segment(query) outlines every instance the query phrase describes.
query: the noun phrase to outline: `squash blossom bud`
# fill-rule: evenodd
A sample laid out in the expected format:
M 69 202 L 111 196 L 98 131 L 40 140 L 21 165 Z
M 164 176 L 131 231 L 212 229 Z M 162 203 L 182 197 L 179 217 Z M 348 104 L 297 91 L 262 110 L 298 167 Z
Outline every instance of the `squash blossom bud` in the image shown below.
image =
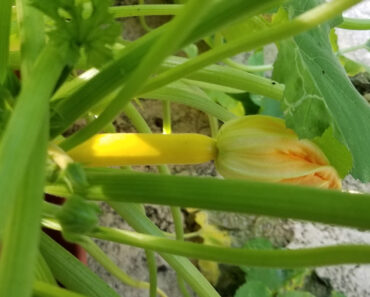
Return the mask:
M 253 115 L 244 117 L 228 122 L 220 129 L 216 142 L 218 151 L 218 155 L 216 159 L 216 167 L 220 174 L 227 178 L 245 179 L 269 182 L 278 182 L 311 186 L 322 188 L 341 189 L 341 181 L 335 169 L 330 165 L 328 160 L 319 147 L 309 140 L 300 140 L 292 129 L 286 128 L 285 123 L 282 119 L 261 115 Z

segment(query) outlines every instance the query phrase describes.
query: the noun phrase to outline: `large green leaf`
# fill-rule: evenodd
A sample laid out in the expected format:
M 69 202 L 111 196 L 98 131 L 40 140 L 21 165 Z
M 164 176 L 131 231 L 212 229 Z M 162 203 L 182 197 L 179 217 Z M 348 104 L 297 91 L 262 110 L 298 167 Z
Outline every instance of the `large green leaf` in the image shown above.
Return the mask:
M 280 43 L 279 50 L 279 55 L 274 67 L 274 78 L 278 81 L 285 83 L 285 91 L 282 106 L 285 116 L 287 126 L 295 130 L 300 138 L 312 138 L 320 135 L 328 128 L 331 123 L 331 118 L 328 113 L 326 105 L 323 97 L 315 82 L 315 79 L 309 70 L 303 55 L 293 38 Z
M 280 47 L 280 52 L 277 63 L 280 69 L 276 74 L 282 82 L 286 83 L 286 97 L 284 101 L 286 109 L 288 124 L 296 130 L 301 137 L 312 137 L 320 135 L 331 124 L 334 128 L 335 134 L 349 149 L 353 156 L 353 163 L 352 174 L 363 181 L 370 181 L 370 157 L 368 150 L 370 143 L 370 108 L 368 104 L 352 85 L 340 63 L 332 51 L 329 39 L 330 24 L 323 24 L 308 32 L 299 35 L 291 39 L 281 42 Z M 322 2 L 318 0 L 291 1 L 290 11 L 296 15 Z M 293 57 L 295 63 L 291 62 Z M 291 77 L 298 75 L 295 79 Z

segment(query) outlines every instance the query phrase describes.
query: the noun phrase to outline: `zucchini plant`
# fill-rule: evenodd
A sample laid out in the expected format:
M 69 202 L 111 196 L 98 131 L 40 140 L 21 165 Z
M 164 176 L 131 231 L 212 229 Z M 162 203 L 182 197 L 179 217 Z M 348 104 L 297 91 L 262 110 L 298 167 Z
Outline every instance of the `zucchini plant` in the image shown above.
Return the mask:
M 188 296 L 186 284 L 200 297 L 220 295 L 192 263 L 190 258 L 254 267 L 295 268 L 354 263 L 370 263 L 370 245 L 343 245 L 291 250 L 264 250 L 242 249 L 185 241 L 180 206 L 298 219 L 370 230 L 370 195 L 341 192 L 341 179 L 349 173 L 364 182 L 370 181 L 370 125 L 370 107 L 352 85 L 334 49 L 332 36 L 335 26 L 358 30 L 370 28 L 370 21 L 342 18 L 341 13 L 361 0 L 335 0 L 328 2 L 317 0 L 290 1 L 278 0 L 187 0 L 165 5 L 133 5 L 115 6 L 108 0 L 2 0 L 0 7 L 0 296 L 16 297 L 35 296 L 119 296 L 116 292 L 57 243 L 41 231 L 41 227 L 60 230 L 66 240 L 79 244 L 113 275 L 126 284 L 149 291 L 150 296 L 167 296 L 157 285 L 154 253 L 159 253 L 177 273 L 179 288 L 184 296 Z M 134 279 L 121 270 L 94 242 L 92 237 L 145 248 L 150 276 L 149 283 Z M 171 134 L 171 102 L 181 103 L 208 114 L 212 135 L 188 134 Z M 172 15 L 172 20 L 154 30 L 141 21 L 149 32 L 135 41 L 123 40 L 118 17 Z M 149 126 L 132 103 L 137 97 L 163 101 L 164 134 L 152 134 Z M 143 214 L 144 203 L 170 205 L 176 232 L 173 236 L 162 232 Z M 166 164 L 194 164 L 213 160 L 222 178 L 172 176 Z M 99 226 L 98 219 L 100 209 L 94 201 L 107 201 L 136 232 Z M 278 55 L 274 65 L 245 65 L 231 59 L 237 54 L 251 51 L 256 62 L 261 49 L 271 43 L 277 44 Z M 139 133 L 116 133 L 113 121 L 122 110 Z M 128 167 L 137 164 L 158 166 L 159 174 L 139 173 Z M 67 198 L 63 207 L 48 203 L 43 198 L 45 193 Z M 80 118 L 88 123 L 75 133 L 65 133 Z M 198 54 L 200 42 L 207 49 Z M 272 70 L 272 79 L 262 74 Z M 183 50 L 187 58 L 175 55 Z

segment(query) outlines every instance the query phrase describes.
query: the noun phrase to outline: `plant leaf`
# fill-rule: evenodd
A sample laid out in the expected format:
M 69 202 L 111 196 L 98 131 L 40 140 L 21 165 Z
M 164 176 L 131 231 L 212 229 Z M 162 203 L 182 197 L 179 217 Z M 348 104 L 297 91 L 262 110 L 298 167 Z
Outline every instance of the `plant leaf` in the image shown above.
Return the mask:
M 313 140 L 321 149 L 324 153 L 328 159 L 330 163 L 337 171 L 340 177 L 343 178 L 348 174 L 352 167 L 353 162 L 351 153 L 348 150 L 345 145 L 344 145 L 337 140 L 334 135 L 333 129 L 330 127 L 325 131 L 321 137 L 314 138 Z
M 276 73 L 286 84 L 286 105 L 291 107 L 286 113 L 293 112 L 292 116 L 298 121 L 293 124 L 292 119 L 287 116 L 289 125 L 294 125 L 294 128 L 300 136 L 310 137 L 318 136 L 325 131 L 329 124 L 333 127 L 336 137 L 347 146 L 353 157 L 353 166 L 351 174 L 364 182 L 370 181 L 370 157 L 368 150 L 370 143 L 370 128 L 368 124 L 370 116 L 370 106 L 354 88 L 342 67 L 332 51 L 328 36 L 331 24 L 325 23 L 312 30 L 280 43 L 282 54 L 280 54 L 277 63 L 284 69 Z M 290 2 L 290 11 L 297 15 L 323 1 L 309 0 Z M 299 75 L 300 80 L 289 78 L 294 75 L 288 70 L 293 65 L 295 74 L 299 70 L 305 70 L 304 75 Z M 302 87 L 310 91 L 308 99 L 302 99 L 298 96 Z M 292 64 L 291 56 L 295 56 L 295 62 L 299 61 L 298 67 Z M 297 111 L 296 105 L 300 106 L 303 100 L 307 102 Z M 295 93 L 293 87 L 297 88 Z
M 287 127 L 291 128 L 296 131 L 300 138 L 312 138 L 317 136 L 321 136 L 324 131 L 328 128 L 331 123 L 331 118 L 328 113 L 326 105 L 323 97 L 315 82 L 314 78 L 308 69 L 307 65 L 302 53 L 294 40 L 290 39 L 282 42 L 279 47 L 279 54 L 274 66 L 274 78 L 278 81 L 285 83 L 285 90 L 282 105 L 286 121 Z
M 234 297 L 257 297 L 255 296 L 262 297 L 270 297 L 273 295 L 272 294 L 268 288 L 261 282 L 253 281 L 247 281 L 249 282 L 245 284 L 238 288 Z
M 108 11 L 110 0 L 86 0 L 82 1 L 66 0 L 32 0 L 32 5 L 40 10 L 54 21 L 54 23 L 49 32 L 50 38 L 57 46 L 63 54 L 65 59 L 72 64 L 76 62 L 79 56 L 81 46 L 86 55 L 88 64 L 94 66 L 100 66 L 107 61 L 112 58 L 112 52 L 109 47 L 117 40 L 120 32 L 119 24 L 114 22 L 113 16 Z
M 315 297 L 315 296 L 308 292 L 298 291 L 291 291 L 283 293 L 282 293 L 277 296 L 279 297 Z

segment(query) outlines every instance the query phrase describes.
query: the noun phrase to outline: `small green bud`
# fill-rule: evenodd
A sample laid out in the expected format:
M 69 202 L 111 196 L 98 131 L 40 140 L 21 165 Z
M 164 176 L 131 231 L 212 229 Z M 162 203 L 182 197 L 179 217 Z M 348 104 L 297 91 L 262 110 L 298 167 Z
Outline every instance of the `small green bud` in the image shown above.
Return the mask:
M 75 239 L 80 235 L 86 234 L 94 229 L 97 225 L 99 220 L 98 216 L 101 212 L 100 208 L 95 204 L 87 201 L 82 197 L 77 195 L 73 195 L 64 203 L 60 211 L 57 215 L 57 219 L 58 219 L 62 227 L 63 236 L 70 241 L 76 241 Z

